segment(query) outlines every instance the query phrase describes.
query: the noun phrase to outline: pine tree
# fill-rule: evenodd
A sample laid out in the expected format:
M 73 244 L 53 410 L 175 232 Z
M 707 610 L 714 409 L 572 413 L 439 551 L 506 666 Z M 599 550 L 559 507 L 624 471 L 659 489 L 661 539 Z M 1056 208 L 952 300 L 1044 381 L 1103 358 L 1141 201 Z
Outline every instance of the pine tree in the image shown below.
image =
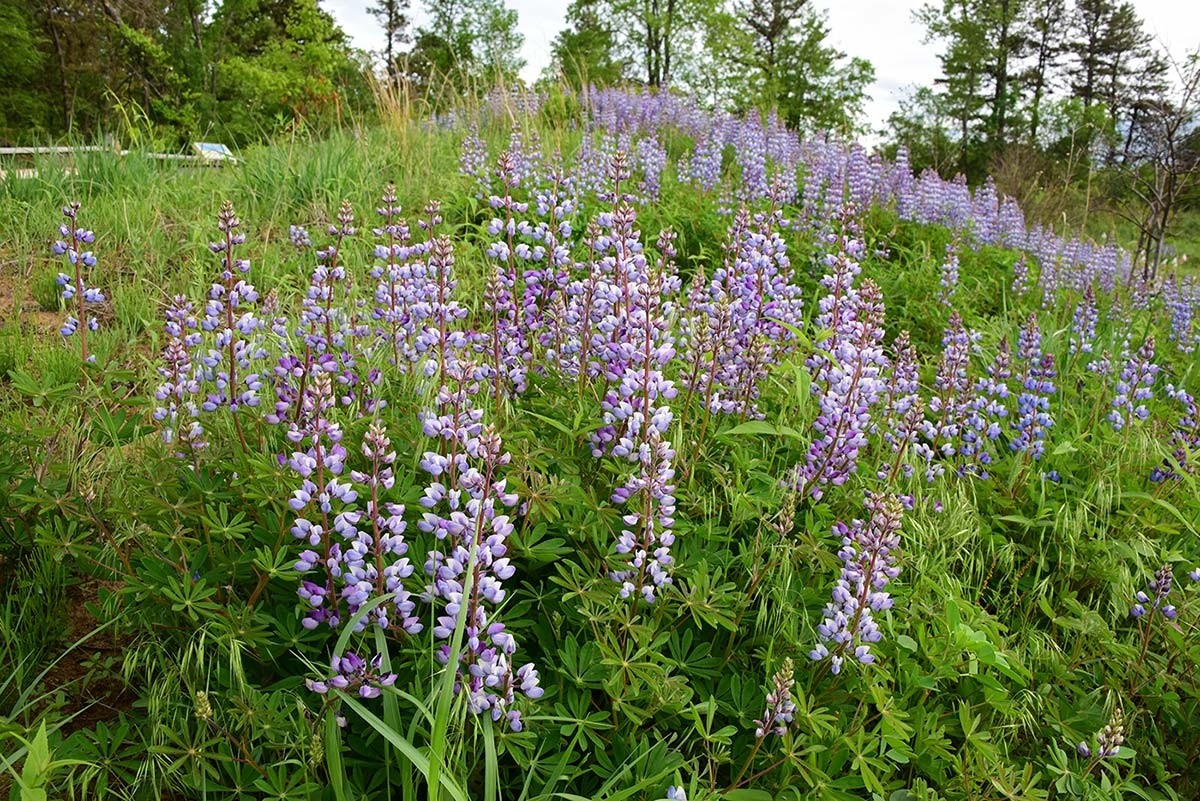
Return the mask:
M 385 39 L 382 53 L 385 61 L 385 67 L 390 80 L 396 81 L 398 77 L 398 60 L 401 48 L 410 41 L 408 29 L 410 21 L 408 16 L 409 0 L 375 0 L 374 4 L 368 7 L 368 12 L 378 20 Z
M 1059 65 L 1066 46 L 1065 30 L 1062 23 L 1065 13 L 1065 0 L 1032 0 L 1028 8 L 1027 16 L 1017 34 L 1022 43 L 1021 48 L 1033 61 L 1019 74 L 1023 85 L 1030 90 L 1028 138 L 1031 143 L 1036 143 L 1041 121 L 1042 105 L 1051 88 L 1051 82 Z

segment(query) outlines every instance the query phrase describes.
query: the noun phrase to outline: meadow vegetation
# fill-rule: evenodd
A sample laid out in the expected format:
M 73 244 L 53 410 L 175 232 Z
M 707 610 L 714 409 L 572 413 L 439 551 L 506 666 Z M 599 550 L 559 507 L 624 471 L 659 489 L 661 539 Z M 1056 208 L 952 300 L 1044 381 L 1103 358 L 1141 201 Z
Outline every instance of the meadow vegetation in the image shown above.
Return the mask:
M 99 152 L 37 161 L 37 178 L 0 181 L 0 737 L 1 782 L 15 799 L 548 799 L 1190 799 L 1200 794 L 1199 624 L 1197 279 L 1176 259 L 1148 281 L 1122 248 L 1040 225 L 989 181 L 974 188 L 825 137 L 803 138 L 771 116 L 721 114 L 670 93 L 592 91 L 491 96 L 438 117 L 402 113 L 382 124 L 247 146 L 229 168 L 190 168 Z

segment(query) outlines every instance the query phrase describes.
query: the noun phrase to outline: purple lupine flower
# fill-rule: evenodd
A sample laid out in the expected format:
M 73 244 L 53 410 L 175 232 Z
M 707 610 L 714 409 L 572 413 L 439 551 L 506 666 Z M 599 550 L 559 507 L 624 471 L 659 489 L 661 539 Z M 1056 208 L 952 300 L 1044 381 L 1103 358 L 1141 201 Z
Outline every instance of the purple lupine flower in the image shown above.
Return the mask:
M 483 199 L 489 184 L 489 180 L 487 164 L 488 156 L 487 146 L 480 137 L 477 126 L 473 126 L 466 131 L 461 144 L 460 173 L 473 179 L 472 187 L 474 196 L 478 199 Z
M 1089 283 L 1085 288 L 1083 296 L 1074 309 L 1069 347 L 1071 356 L 1077 353 L 1092 353 L 1098 318 L 1097 302 L 1093 285 Z
M 1110 375 L 1112 370 L 1111 359 L 1111 353 L 1105 349 L 1099 358 L 1088 363 L 1086 369 L 1090 372 L 1102 378 L 1106 378 Z
M 491 195 L 489 201 L 492 209 L 504 209 L 504 219 L 492 218 L 487 228 L 489 236 L 502 238 L 492 241 L 486 252 L 487 257 L 497 260 L 496 267 L 486 283 L 485 306 L 491 311 L 492 321 L 490 331 L 480 336 L 476 348 L 487 356 L 481 365 L 491 386 L 498 409 L 505 394 L 521 394 L 525 390 L 528 365 L 532 359 L 530 331 L 522 325 L 518 314 L 517 297 L 523 293 L 518 286 L 516 237 L 518 233 L 517 215 L 527 213 L 529 204 L 515 199 L 511 191 L 520 184 L 522 157 L 517 149 L 511 149 L 500 155 L 496 172 L 504 191 L 503 196 Z M 523 255 L 533 259 L 532 250 L 525 244 Z M 527 223 L 521 222 L 525 230 L 530 230 Z
M 337 225 L 331 225 L 327 231 L 333 239 L 329 245 L 316 251 L 318 262 L 313 269 L 302 302 L 298 323 L 292 330 L 286 319 L 271 328 L 282 351 L 269 378 L 275 397 L 274 406 L 263 417 L 269 424 L 287 424 L 303 428 L 309 424 L 301 400 L 305 386 L 316 373 L 331 374 L 336 385 L 336 400 L 344 407 L 352 408 L 359 417 L 377 412 L 386 402 L 375 395 L 375 388 L 382 377 L 377 370 L 363 368 L 354 354 L 358 351 L 357 340 L 371 335 L 370 326 L 358 324 L 356 307 L 347 308 L 340 298 L 348 294 L 349 275 L 340 261 L 340 253 L 346 238 L 355 235 L 353 211 L 348 203 L 343 203 L 337 216 Z
M 340 657 L 334 656 L 331 662 L 332 677 L 322 680 L 306 679 L 306 685 L 310 691 L 321 694 L 326 694 L 331 690 L 339 690 L 354 694 L 365 699 L 378 698 L 382 693 L 382 688 L 391 686 L 397 681 L 397 674 L 382 670 L 382 654 L 377 654 L 368 661 L 354 653 L 349 651 Z
M 415 266 L 409 262 L 420 250 L 412 245 L 409 225 L 403 217 L 395 193 L 394 185 L 388 184 L 376 212 L 383 224 L 372 231 L 379 242 L 373 251 L 377 263 L 370 271 L 371 278 L 376 281 L 375 302 L 372 316 L 378 325 L 377 337 L 391 353 L 391 361 L 398 370 L 410 359 L 411 340 L 413 336 L 413 318 L 411 306 L 423 298 L 419 264 Z
M 621 598 L 642 597 L 649 603 L 654 603 L 658 592 L 674 582 L 669 571 L 674 562 L 670 549 L 674 542 L 673 526 L 675 513 L 673 452 L 655 425 L 649 424 L 649 437 L 628 457 L 636 459 L 639 467 L 612 495 L 612 503 L 626 506 L 633 510 L 621 517 L 624 524 L 616 545 L 617 554 L 628 560 L 624 569 L 610 571 L 610 578 L 620 584 Z
M 336 301 L 338 285 L 344 283 L 347 277 L 346 270 L 339 260 L 342 247 L 346 238 L 355 235 L 353 210 L 348 202 L 343 202 L 337 216 L 338 225 L 329 225 L 328 233 L 334 240 L 326 247 L 317 251 L 318 264 L 313 270 L 302 303 L 297 334 L 302 338 L 307 349 L 316 354 L 336 354 L 345 349 L 349 327 L 341 304 Z
M 840 233 L 829 237 L 837 247 L 836 252 L 826 255 L 823 260 L 826 271 L 820 282 L 826 293 L 818 303 L 818 312 L 814 322 L 818 330 L 831 332 L 836 339 L 844 317 L 854 309 L 857 293 L 855 281 L 861 270 L 858 260 L 865 255 L 866 247 L 859 234 L 853 205 L 843 207 Z M 811 372 L 820 372 L 823 356 L 815 353 L 807 362 Z
M 956 238 L 946 245 L 945 256 L 941 269 L 940 289 L 938 295 L 939 301 L 948 306 L 950 305 L 958 285 L 959 277 L 959 243 Z
M 770 734 L 783 737 L 794 717 L 796 706 L 791 696 L 791 690 L 794 684 L 794 667 L 791 659 L 787 657 L 772 678 L 772 688 L 766 698 L 766 708 L 761 719 L 756 722 L 755 738 L 761 739 Z
M 891 608 L 894 603 L 884 588 L 901 572 L 895 563 L 903 512 L 900 500 L 895 496 L 878 493 L 868 493 L 866 504 L 870 517 L 866 522 L 856 519 L 849 525 L 839 522 L 833 529 L 843 543 L 838 555 L 842 562 L 841 572 L 832 594 L 832 601 L 823 608 L 824 619 L 817 629 L 820 641 L 809 655 L 814 662 L 829 658 L 833 674 L 839 674 L 847 654 L 864 665 L 876 661 L 870 646 L 883 638 L 873 615 Z
M 527 135 L 520 130 L 512 130 L 510 137 L 510 144 L 507 152 L 511 164 L 515 185 L 531 189 L 538 184 L 541 176 L 540 169 L 542 161 L 542 151 L 539 133 L 536 128 L 531 128 Z
M 856 472 L 859 454 L 873 429 L 870 411 L 887 393 L 887 382 L 882 377 L 887 364 L 882 345 L 884 309 L 880 290 L 872 281 L 865 281 L 861 291 L 856 293 L 852 309 L 842 311 L 838 326 L 830 340 L 832 359 L 823 359 L 812 382 L 819 399 L 820 413 L 812 425 L 817 435 L 812 442 L 805 462 L 797 466 L 795 473 L 796 488 L 820 500 L 826 485 L 841 486 Z
M 468 709 L 474 714 L 489 714 L 495 722 L 504 718 L 515 732 L 522 729 L 520 714 L 514 707 L 516 690 L 534 700 L 543 694 L 535 667 L 528 664 L 514 670 L 515 640 L 492 615 L 506 595 L 502 583 L 516 572 L 507 555 L 506 539 L 514 527 L 508 515 L 499 513 L 499 507 L 514 507 L 519 500 L 497 473 L 511 460 L 494 428 L 482 425 L 482 411 L 472 406 L 471 397 L 479 391 L 479 373 L 470 363 L 451 362 L 444 369 L 447 382 L 437 393 L 438 410 L 423 414 L 423 433 L 439 442 L 439 451 L 427 451 L 419 463 L 432 480 L 420 502 L 425 511 L 417 527 L 436 536 L 439 546 L 428 554 L 424 569 L 430 580 L 424 598 L 444 603 L 433 627 L 434 638 L 446 641 L 436 655 L 445 664 L 453 663 L 457 674 L 456 691 L 466 695 Z M 450 653 L 458 624 L 464 625 L 463 652 Z
M 968 391 L 970 385 L 968 375 L 972 337 L 963 325 L 960 314 L 953 311 L 943 337 L 943 353 L 935 376 L 934 393 L 928 405 L 929 410 L 935 417 L 925 422 L 922 432 L 929 450 L 924 452 L 929 459 L 926 470 L 926 479 L 931 481 L 942 472 L 942 466 L 934 461 L 933 457 L 952 459 L 960 453 L 960 440 L 967 418 L 969 402 Z
M 686 176 L 691 183 L 706 192 L 712 192 L 721 182 L 721 176 L 725 143 L 719 129 L 710 132 L 695 144 L 686 168 Z
M 159 404 L 151 416 L 162 425 L 162 436 L 164 443 L 174 446 L 174 456 L 184 458 L 205 447 L 204 430 L 199 420 L 200 408 L 195 399 L 202 390 L 193 356 L 201 341 L 193 303 L 181 295 L 176 295 L 167 310 L 165 327 L 169 340 L 163 352 L 162 362 L 156 370 L 164 380 L 154 395 Z
M 1150 412 L 1145 403 L 1153 398 L 1153 386 L 1160 368 L 1154 363 L 1155 351 L 1155 340 L 1153 335 L 1148 335 L 1139 349 L 1131 355 L 1127 355 L 1125 364 L 1118 377 L 1116 392 L 1108 418 L 1115 430 L 1120 430 L 1136 421 L 1146 420 Z
M 913 469 L 905 460 L 906 452 L 914 441 L 924 421 L 924 404 L 919 395 L 919 367 L 916 350 L 911 344 L 909 331 L 901 331 L 893 344 L 894 357 L 893 366 L 888 382 L 887 399 L 883 406 L 883 420 L 880 426 L 884 441 L 895 455 L 890 468 L 882 465 L 877 474 L 880 479 L 889 482 L 902 472 L 904 476 L 911 476 Z
M 234 249 L 245 242 L 245 235 L 237 231 L 241 224 L 230 202 L 224 201 L 218 214 L 218 230 L 223 236 L 221 240 L 209 244 L 210 250 L 222 258 L 221 281 L 211 285 L 200 328 L 213 336 L 210 348 L 199 356 L 202 378 L 214 386 L 200 406 L 207 413 L 223 407 L 235 412 L 242 407 L 258 407 L 262 383 L 259 374 L 251 371 L 253 363 L 264 358 L 266 354 L 258 340 L 258 332 L 262 325 L 252 308 L 259 298 L 258 292 L 246 277 L 251 269 L 249 260 L 235 257 Z M 241 427 L 235 415 L 235 426 Z
M 65 338 L 72 336 L 78 331 L 80 335 L 80 350 L 82 361 L 90 363 L 95 361 L 94 355 L 88 353 L 87 332 L 98 330 L 99 325 L 96 316 L 86 314 L 86 307 L 90 304 L 102 304 L 105 300 L 103 293 L 94 287 L 87 286 L 85 279 L 85 270 L 89 272 L 96 266 L 97 260 L 93 252 L 81 250 L 84 246 L 94 244 L 95 236 L 91 230 L 78 227 L 77 218 L 81 203 L 74 201 L 62 208 L 62 212 L 67 221 L 58 227 L 60 238 L 53 243 L 52 250 L 55 255 L 64 256 L 71 269 L 71 274 L 59 272 L 55 281 L 62 289 L 61 296 L 65 302 L 75 301 L 75 312 L 67 316 L 59 332 Z
M 318 370 L 307 382 L 299 399 L 299 409 L 292 421 L 287 436 L 288 440 L 303 450 L 296 450 L 287 459 L 288 465 L 301 481 L 288 504 L 297 515 L 290 533 L 306 547 L 295 564 L 295 569 L 303 576 L 316 571 L 316 580 L 303 579 L 297 592 L 306 607 L 302 625 L 311 631 L 324 623 L 335 629 L 342 620 L 343 596 L 338 593 L 343 576 L 343 547 L 334 537 L 356 542 L 358 538 L 356 524 L 361 518 L 354 505 L 358 495 L 351 482 L 339 481 L 347 456 L 340 425 L 328 417 L 336 405 L 331 372 Z
M 1081 741 L 1076 748 L 1078 754 L 1084 758 L 1093 757 L 1097 760 L 1105 759 L 1117 756 L 1125 740 L 1125 730 L 1122 711 L 1118 708 L 1104 727 L 1094 735 L 1094 746 L 1089 746 L 1086 741 Z
M 730 228 L 723 265 L 714 272 L 708 289 L 709 302 L 701 306 L 713 314 L 721 301 L 729 305 L 724 334 L 717 342 L 713 375 L 714 391 L 706 396 L 711 411 L 750 417 L 762 417 L 757 407 L 760 384 L 767 374 L 769 366 L 779 361 L 792 347 L 793 329 L 802 324 L 802 290 L 792 282 L 792 271 L 785 242 L 779 232 L 784 223 L 778 211 L 753 216 L 743 207 L 738 211 Z
M 1177 284 L 1175 276 L 1171 275 L 1164 287 L 1165 303 L 1171 314 L 1171 326 L 1169 338 L 1182 353 L 1190 354 L 1195 350 L 1196 341 L 1193 331 L 1193 316 L 1197 295 L 1197 289 L 1193 280 L 1190 276 L 1181 285 Z
M 547 360 L 556 365 L 564 331 L 560 327 L 556 333 L 546 331 L 552 320 L 561 325 L 565 322 L 566 299 L 565 294 L 570 281 L 573 264 L 570 252 L 574 230 L 571 219 L 577 207 L 573 194 L 573 180 L 556 166 L 549 171 L 549 187 L 536 193 L 534 207 L 538 219 L 534 225 L 524 221 L 518 224 L 518 231 L 532 243 L 523 242 L 515 248 L 516 256 L 528 264 L 522 274 L 523 289 L 520 301 L 519 325 L 527 332 L 531 352 L 535 344 L 551 351 Z M 551 317 L 550 309 L 557 306 L 559 312 Z
M 960 453 L 971 464 L 963 466 L 963 470 L 984 479 L 988 478 L 988 470 L 993 458 L 987 442 L 998 440 L 1002 432 L 1003 420 L 1009 416 L 1008 401 L 1010 394 L 1007 381 L 1011 378 L 1011 356 L 1007 338 L 1001 338 L 996 356 L 987 369 L 986 377 L 977 378 L 973 386 L 973 396 L 968 404 L 966 418 L 962 433 Z
M 1171 457 L 1164 460 L 1162 465 L 1151 469 L 1150 480 L 1155 483 L 1180 479 L 1180 470 L 1190 474 L 1195 472 L 1197 459 L 1200 455 L 1200 416 L 1195 398 L 1182 387 L 1177 388 L 1169 383 L 1165 389 L 1165 395 L 1183 406 L 1184 410 L 1171 433 L 1169 444 L 1172 449 Z
M 634 152 L 643 176 L 641 189 L 647 201 L 656 201 L 659 196 L 662 174 L 668 164 L 668 155 L 665 147 L 661 144 L 657 135 L 641 137 L 635 144 Z
M 1020 297 L 1024 295 L 1028 288 L 1028 267 L 1026 257 L 1023 252 L 1018 258 L 1014 265 L 1013 272 L 1012 292 Z
M 750 203 L 767 197 L 769 190 L 767 167 L 767 138 L 760 121 L 756 116 L 750 116 L 735 128 L 731 143 L 734 147 L 736 159 L 741 169 L 741 180 L 737 188 L 738 200 L 744 203 Z
M 458 354 L 468 347 L 469 334 L 461 329 L 461 324 L 468 314 L 468 310 L 456 299 L 457 281 L 454 274 L 454 248 L 449 236 L 439 235 L 430 241 L 429 257 L 425 271 L 426 290 L 420 293 L 421 298 L 414 306 L 412 312 L 415 319 L 421 321 L 413 345 L 414 357 L 423 362 L 422 374 L 429 377 L 437 376 L 437 385 L 443 384 L 447 367 L 458 360 Z
M 308 231 L 304 226 L 296 225 L 289 225 L 289 240 L 297 250 L 304 250 L 312 248 L 312 242 Z
M 1036 314 L 1031 314 L 1020 333 L 1017 358 L 1021 366 L 1021 390 L 1018 396 L 1016 416 L 1011 424 L 1016 434 L 1010 442 L 1010 449 L 1032 459 L 1039 459 L 1043 454 L 1046 431 L 1054 425 L 1054 419 L 1050 413 L 1049 396 L 1056 392 L 1053 380 L 1056 376 L 1053 354 L 1041 352 L 1041 335 Z
M 371 621 L 384 630 L 394 627 L 411 634 L 417 634 L 424 627 L 415 613 L 415 604 L 403 583 L 414 571 L 407 556 L 408 548 L 405 538 L 404 505 L 387 501 L 383 496 L 394 488 L 395 480 L 393 468 L 396 456 L 382 424 L 375 420 L 363 437 L 362 451 L 371 464 L 370 471 L 351 471 L 350 478 L 366 501 L 365 511 L 344 513 L 339 520 L 335 519 L 335 527 L 347 542 L 342 552 L 343 597 L 352 616 L 374 597 L 396 594 L 391 603 L 373 608 L 361 622 L 359 629 Z
M 587 326 L 592 333 L 585 352 L 596 355 L 596 365 L 588 365 L 588 370 L 603 377 L 609 386 L 602 396 L 603 425 L 590 434 L 593 455 L 599 457 L 622 445 L 621 457 L 631 460 L 648 433 L 646 427 L 652 420 L 663 434 L 671 418 L 669 407 L 659 401 L 674 398 L 674 384 L 663 377 L 663 367 L 675 356 L 674 341 L 668 326 L 670 299 L 677 285 L 672 261 L 673 247 L 670 234 L 665 240 L 658 269 L 651 269 L 635 229 L 636 214 L 632 207 L 622 201 L 613 215 L 600 215 L 601 223 L 611 234 L 601 235 L 594 245 L 613 254 L 600 259 L 590 301 L 594 323 Z M 633 448 L 620 441 L 634 436 Z
M 1130 615 L 1135 618 L 1140 618 L 1155 611 L 1159 611 L 1163 617 L 1169 620 L 1174 619 L 1177 615 L 1176 607 L 1166 602 L 1172 588 L 1174 575 L 1173 568 L 1170 564 L 1165 564 L 1155 572 L 1153 579 L 1148 583 L 1145 591 L 1139 591 L 1136 595 L 1136 602 L 1130 610 Z
M 612 493 L 611 502 L 628 508 L 616 547 L 623 566 L 610 571 L 610 577 L 621 585 L 621 597 L 641 597 L 652 604 L 662 588 L 673 583 L 670 573 L 675 508 L 673 452 L 665 436 L 674 417 L 668 404 L 677 394 L 673 383 L 662 372 L 676 353 L 668 325 L 669 292 L 663 287 L 673 278 L 673 234 L 666 232 L 658 240 L 659 260 L 647 275 L 644 268 L 627 269 L 627 294 L 619 324 L 625 330 L 621 339 L 609 342 L 605 348 L 606 376 L 612 382 L 601 403 L 603 425 L 593 436 L 593 455 L 606 453 L 635 465 L 625 482 Z M 619 258 L 615 269 L 622 271 Z

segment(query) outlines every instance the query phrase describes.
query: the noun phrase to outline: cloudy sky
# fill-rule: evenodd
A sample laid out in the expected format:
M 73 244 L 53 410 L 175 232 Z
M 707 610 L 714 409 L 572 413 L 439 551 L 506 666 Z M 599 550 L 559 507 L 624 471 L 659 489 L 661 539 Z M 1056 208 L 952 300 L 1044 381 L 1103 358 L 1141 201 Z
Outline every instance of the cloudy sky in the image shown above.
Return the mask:
M 920 0 L 814 0 L 815 7 L 828 9 L 832 43 L 846 53 L 868 59 L 875 67 L 876 78 L 867 110 L 873 126 L 881 126 L 910 86 L 928 84 L 939 74 L 936 45 L 923 45 L 924 29 L 913 21 L 913 11 L 924 3 Z M 1200 3 L 1183 0 L 1132 0 L 1150 33 L 1158 37 L 1175 56 L 1200 47 Z M 526 39 L 522 54 L 527 62 L 525 74 L 528 79 L 536 78 L 548 61 L 551 41 L 563 26 L 566 0 L 507 0 L 509 6 L 518 10 L 520 28 Z M 359 48 L 375 51 L 382 47 L 382 38 L 375 20 L 364 11 L 371 0 L 321 0 L 323 6 L 332 13 Z M 420 0 L 414 0 L 413 5 L 420 22 Z

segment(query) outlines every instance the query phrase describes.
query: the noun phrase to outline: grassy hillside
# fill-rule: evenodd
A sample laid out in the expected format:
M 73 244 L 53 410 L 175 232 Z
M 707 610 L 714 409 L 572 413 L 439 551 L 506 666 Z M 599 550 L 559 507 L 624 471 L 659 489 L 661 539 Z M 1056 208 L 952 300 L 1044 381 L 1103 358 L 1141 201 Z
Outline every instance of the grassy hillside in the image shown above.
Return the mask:
M 1199 620 L 1195 284 L 1180 271 L 1143 285 L 1118 249 L 1029 226 L 1015 203 L 823 140 L 802 141 L 773 122 L 713 116 L 678 98 L 601 93 L 572 108 L 486 104 L 448 119 L 251 149 L 230 169 L 188 169 L 102 154 L 38 163 L 39 178 L 0 183 L 0 557 L 4 674 L 0 676 L 0 745 L 13 798 L 146 798 L 821 799 L 1194 798 L 1199 787 L 1195 621 Z

